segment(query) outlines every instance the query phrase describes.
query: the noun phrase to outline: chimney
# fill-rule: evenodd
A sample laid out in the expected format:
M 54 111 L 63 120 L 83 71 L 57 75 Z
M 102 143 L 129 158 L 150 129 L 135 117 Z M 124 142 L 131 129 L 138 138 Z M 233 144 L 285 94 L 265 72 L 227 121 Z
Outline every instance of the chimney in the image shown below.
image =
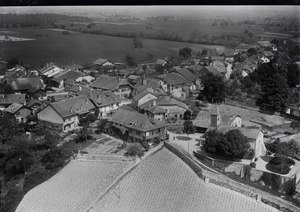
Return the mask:
M 70 109 L 71 114 L 72 113 L 74 112 L 73 107 L 70 108 Z
M 156 100 L 153 101 L 153 106 L 156 106 Z
M 79 86 L 79 91 L 82 91 L 82 86 Z

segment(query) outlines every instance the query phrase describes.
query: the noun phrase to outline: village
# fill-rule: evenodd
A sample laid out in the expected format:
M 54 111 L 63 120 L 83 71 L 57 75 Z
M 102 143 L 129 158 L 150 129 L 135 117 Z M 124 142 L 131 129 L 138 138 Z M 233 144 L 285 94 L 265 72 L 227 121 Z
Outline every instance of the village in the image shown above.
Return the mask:
M 68 186 L 75 190 L 80 197 L 62 197 L 74 202 L 71 211 L 76 208 L 80 211 L 89 208 L 96 208 L 104 202 L 94 203 L 91 199 L 101 194 L 96 192 L 93 197 L 86 196 L 93 188 L 92 175 L 103 176 L 106 170 L 114 176 L 107 184 L 100 185 L 101 189 L 106 189 L 120 174 L 163 147 L 176 149 L 208 170 L 212 170 L 237 181 L 274 194 L 294 203 L 300 200 L 300 127 L 299 99 L 286 107 L 281 105 L 275 109 L 269 104 L 256 105 L 257 95 L 262 90 L 257 83 L 247 83 L 257 70 L 268 65 L 279 68 L 295 63 L 299 71 L 299 57 L 290 58 L 284 47 L 287 40 L 299 46 L 299 39 L 293 39 L 288 35 L 274 33 L 261 37 L 256 43 L 250 44 L 241 43 L 234 48 L 215 48 L 217 56 L 212 56 L 205 50 L 196 55 L 187 47 L 179 50 L 179 59 L 168 57 L 159 59 L 152 63 L 138 64 L 130 64 L 130 58 L 124 63 L 101 58 L 91 62 L 89 66 L 77 64 L 62 66 L 50 62 L 39 69 L 30 70 L 18 63 L 7 69 L 1 77 L 0 99 L 1 121 L 1 129 L 7 133 L 2 135 L 3 139 L 13 135 L 10 127 L 19 126 L 26 141 L 34 140 L 44 158 L 46 154 L 51 162 L 44 160 L 44 169 L 53 170 L 59 167 L 60 171 L 50 181 L 46 181 L 42 190 L 37 187 L 28 192 L 16 211 L 32 211 L 45 204 L 39 197 L 44 192 L 52 192 L 62 184 L 53 182 L 64 175 L 72 176 L 71 166 L 78 171 L 78 182 L 73 177 Z M 90 163 L 91 169 L 97 169 L 99 173 L 85 173 L 87 181 L 91 180 L 91 184 L 86 185 L 86 190 L 79 188 L 86 183 L 79 177 L 82 173 L 76 161 L 83 163 Z M 54 207 L 58 211 L 67 209 L 55 198 L 47 201 L 46 207 Z M 68 145 L 68 158 L 64 157 L 58 149 Z M 291 89 L 295 97 L 300 93 L 300 86 L 298 83 Z M 25 175 L 36 174 L 34 168 L 23 168 Z M 95 164 L 98 160 L 110 161 L 111 165 Z M 7 67 L 8 61 L 1 61 L 2 67 Z M 108 199 L 105 206 L 113 207 Z M 90 202 L 83 203 L 83 198 L 88 198 Z M 12 182 L 19 183 L 20 179 L 16 179 Z M 65 161 L 57 161 L 61 156 Z M 64 196 L 70 191 L 62 191 Z M 30 202 L 38 202 L 34 207 Z M 78 201 L 84 205 L 77 206 Z M 42 136 L 47 130 L 47 136 Z

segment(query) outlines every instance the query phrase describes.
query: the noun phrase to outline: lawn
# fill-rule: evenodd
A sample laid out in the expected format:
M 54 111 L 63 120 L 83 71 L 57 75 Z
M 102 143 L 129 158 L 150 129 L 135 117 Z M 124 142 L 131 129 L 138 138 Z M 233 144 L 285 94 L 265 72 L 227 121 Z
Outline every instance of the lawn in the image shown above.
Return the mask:
M 9 35 L 14 36 L 35 39 L 35 40 L 20 42 L 0 42 L 0 56 L 7 59 L 12 58 L 16 58 L 25 63 L 33 65 L 37 68 L 48 62 L 54 62 L 60 65 L 72 64 L 73 63 L 81 64 L 90 63 L 99 58 L 104 58 L 120 62 L 124 62 L 126 53 L 130 55 L 138 62 L 145 62 L 154 61 L 159 58 L 164 58 L 167 56 L 178 55 L 178 51 L 179 49 L 187 46 L 192 48 L 195 54 L 205 48 L 209 50 L 211 54 L 215 54 L 215 45 L 206 45 L 176 42 L 161 40 L 155 40 L 143 39 L 143 48 L 139 49 L 133 49 L 133 38 L 128 38 L 116 37 L 83 33 L 72 33 L 64 36 L 61 31 L 54 31 L 49 29 L 31 28 L 27 28 L 25 29 L 12 29 Z

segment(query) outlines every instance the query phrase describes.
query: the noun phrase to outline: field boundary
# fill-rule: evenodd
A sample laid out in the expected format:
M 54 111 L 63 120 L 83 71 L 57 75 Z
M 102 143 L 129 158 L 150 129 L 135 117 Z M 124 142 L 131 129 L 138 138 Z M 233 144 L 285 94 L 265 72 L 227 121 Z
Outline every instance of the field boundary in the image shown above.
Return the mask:
M 268 193 L 247 185 L 241 183 L 233 180 L 221 174 L 222 173 L 216 174 L 216 173 L 204 168 L 204 166 L 200 166 L 200 162 L 196 162 L 192 157 L 188 156 L 185 152 L 173 145 L 165 142 L 165 147 L 174 154 L 180 158 L 202 179 L 207 183 L 212 183 L 219 186 L 235 191 L 244 195 L 257 200 L 258 201 L 273 207 L 279 210 L 289 212 L 293 212 L 300 211 L 298 207 L 285 200 L 275 196 L 271 195 Z

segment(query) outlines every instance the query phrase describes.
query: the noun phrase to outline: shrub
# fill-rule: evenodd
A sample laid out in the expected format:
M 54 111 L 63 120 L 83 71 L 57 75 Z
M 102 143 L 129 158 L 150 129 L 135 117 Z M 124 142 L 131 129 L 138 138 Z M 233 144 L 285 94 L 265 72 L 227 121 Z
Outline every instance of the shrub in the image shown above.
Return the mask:
M 149 145 L 148 142 L 144 141 L 146 140 L 141 140 L 140 143 L 144 149 L 148 150 L 149 149 Z
M 64 163 L 64 154 L 62 150 L 63 149 L 58 148 L 54 148 L 49 151 L 42 157 L 41 161 L 47 170 L 53 170 L 57 168 L 62 166 Z
M 130 144 L 127 148 L 127 152 L 125 154 L 129 156 L 136 156 L 140 157 L 144 155 L 143 148 L 143 146 L 139 143 L 132 143 L 134 144 Z
M 250 165 L 251 168 L 256 168 L 256 163 L 255 162 L 251 162 Z
M 296 193 L 296 182 L 294 178 L 293 180 L 292 180 L 285 182 L 284 187 L 284 191 L 286 195 L 291 197 L 292 196 Z

